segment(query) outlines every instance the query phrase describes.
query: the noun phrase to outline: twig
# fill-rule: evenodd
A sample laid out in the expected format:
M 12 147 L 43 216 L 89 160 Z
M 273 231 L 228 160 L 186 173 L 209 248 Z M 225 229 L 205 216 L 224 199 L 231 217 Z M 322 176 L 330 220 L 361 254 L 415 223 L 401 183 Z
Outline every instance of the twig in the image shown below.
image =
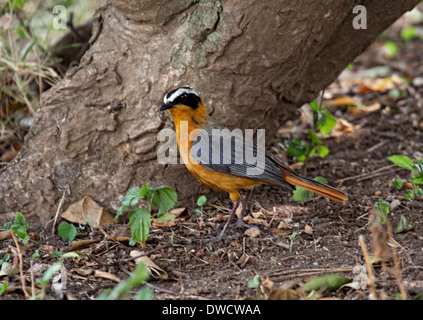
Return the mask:
M 60 213 L 64 200 L 66 192 L 66 189 L 63 193 L 63 194 L 60 201 L 55 215 L 53 224 L 52 229 L 52 233 L 50 234 L 54 235 L 55 227 L 59 213 Z
M 367 272 L 368 276 L 368 280 L 367 282 L 369 286 L 372 300 L 377 300 L 377 297 L 375 289 L 375 278 L 373 274 L 373 270 L 371 264 L 368 252 L 364 241 L 364 238 L 361 234 L 359 237 L 359 243 L 363 253 L 366 265 Z
M 23 291 L 25 296 L 27 299 L 31 297 L 31 295 L 27 292 L 25 284 L 25 280 L 23 272 L 23 258 L 21 250 L 17 239 L 14 233 L 12 232 L 11 232 L 13 240 L 14 240 L 18 254 L 19 262 L 19 267 L 20 275 L 22 290 Z
M 31 292 L 32 296 L 35 296 L 35 285 L 33 269 L 33 261 L 31 258 L 30 263 L 30 268 L 31 288 Z
M 394 274 L 398 288 L 399 288 L 402 300 L 407 300 L 407 294 L 401 279 L 401 272 L 397 253 L 394 246 L 390 246 L 392 252 L 394 264 Z M 389 222 L 390 221 L 387 221 L 388 227 L 388 233 L 390 242 L 392 240 L 393 242 L 393 237 L 392 228 Z
M 370 178 L 374 176 L 374 174 L 381 173 L 379 172 L 385 171 L 394 167 L 398 165 L 394 164 L 392 164 L 378 169 L 374 171 L 371 173 L 365 173 L 349 177 L 341 179 L 336 180 L 335 183 L 342 183 L 346 181 L 352 180 L 364 177 L 368 178 L 366 177 Z

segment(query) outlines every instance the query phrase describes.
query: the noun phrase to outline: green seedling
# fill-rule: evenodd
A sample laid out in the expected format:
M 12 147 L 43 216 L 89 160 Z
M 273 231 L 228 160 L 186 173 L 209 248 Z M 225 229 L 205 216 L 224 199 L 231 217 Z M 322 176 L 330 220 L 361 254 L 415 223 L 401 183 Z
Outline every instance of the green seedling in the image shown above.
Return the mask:
M 260 283 L 260 278 L 259 274 L 257 274 L 252 278 L 254 279 L 249 280 L 247 284 L 247 287 L 251 289 L 255 289 L 257 297 L 258 295 L 258 290 Z
M 297 233 L 295 232 L 293 233 L 289 236 L 290 242 L 289 251 L 292 252 L 294 238 L 295 239 L 297 235 Z
M 70 224 L 66 222 L 63 222 L 59 225 L 58 230 L 58 234 L 65 240 L 69 241 L 73 241 L 77 233 L 76 227 L 72 224 Z
M 311 108 L 313 113 L 313 123 L 312 128 L 308 132 L 309 141 L 307 143 L 303 143 L 300 139 L 294 138 L 289 145 L 287 151 L 287 155 L 298 158 L 297 160 L 306 164 L 317 152 L 320 158 L 324 158 L 329 154 L 329 150 L 317 136 L 318 130 L 323 135 L 329 134 L 335 126 L 337 122 L 335 118 L 330 114 L 327 108 L 325 108 L 314 101 L 308 104 Z
M 412 161 L 409 157 L 401 155 L 393 155 L 387 158 L 398 166 L 405 169 L 409 170 L 411 176 L 408 180 L 412 185 L 412 190 L 407 193 L 404 197 L 404 199 L 411 200 L 417 197 L 423 197 L 423 189 L 419 186 L 423 184 L 423 158 L 416 162 Z M 400 179 L 395 179 L 393 184 L 396 189 L 400 189 L 402 186 L 402 180 L 400 184 L 398 181 Z
M 143 285 L 148 278 L 149 278 L 149 274 L 146 265 L 143 263 L 138 263 L 135 268 L 130 277 L 123 281 L 113 288 L 107 290 L 100 295 L 97 299 L 100 300 L 122 300 L 127 298 L 131 290 L 138 287 L 142 286 L 135 296 L 136 300 L 151 300 L 151 289 L 148 287 Z
M 203 205 L 207 202 L 207 198 L 203 195 L 198 198 L 196 203 L 198 207 L 199 207 L 201 208 L 196 208 L 194 209 L 194 213 L 197 214 L 201 212 L 199 211 L 203 211 Z
M 384 200 L 380 199 L 378 201 L 374 203 L 374 208 L 382 214 L 378 216 L 378 217 L 381 224 L 385 224 L 387 220 L 388 215 L 391 209 L 391 207 L 390 203 Z
M 122 206 L 117 211 L 115 218 L 116 221 L 126 208 L 136 205 L 141 199 L 146 200 L 147 208 L 141 207 L 134 209 L 128 213 L 129 222 L 129 226 L 131 230 L 131 236 L 132 243 L 137 242 L 146 243 L 151 225 L 151 215 L 153 206 L 158 208 L 157 221 L 169 221 L 176 217 L 172 215 L 163 215 L 173 208 L 177 201 L 177 193 L 173 188 L 166 186 L 155 188 L 150 188 L 148 182 L 140 188 L 136 187 L 131 188 L 122 200 Z
M 297 202 L 303 202 L 309 199 L 313 196 L 313 192 L 307 190 L 301 187 L 297 186 L 296 185 L 296 189 L 293 192 L 293 200 Z M 327 183 L 327 181 L 325 178 L 321 177 L 317 177 L 313 180 L 323 183 Z
M 27 246 L 29 240 L 29 236 L 27 232 L 28 230 L 28 226 L 22 213 L 16 211 L 14 221 L 10 228 L 12 232 L 14 232 L 17 237 L 22 241 L 23 241 L 25 246 Z

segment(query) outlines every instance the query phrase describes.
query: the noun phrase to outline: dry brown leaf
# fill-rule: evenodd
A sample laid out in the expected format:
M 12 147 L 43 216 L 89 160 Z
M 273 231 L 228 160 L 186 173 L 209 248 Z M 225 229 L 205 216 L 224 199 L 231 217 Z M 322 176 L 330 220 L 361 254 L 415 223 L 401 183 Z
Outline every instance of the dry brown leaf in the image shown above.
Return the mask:
M 338 119 L 337 123 L 335 127 L 335 131 L 342 132 L 353 132 L 354 130 L 354 125 L 349 122 L 346 120 L 342 118 L 338 118 Z
M 277 229 L 292 229 L 292 225 L 289 224 L 284 221 L 280 221 L 279 225 L 278 223 Z
M 266 220 L 253 218 L 248 216 L 242 220 L 248 224 L 259 225 L 263 225 L 261 226 L 267 227 L 269 226 Z
M 271 292 L 268 297 L 268 300 L 297 300 L 300 298 L 300 294 L 296 291 L 292 289 L 290 289 L 286 290 L 280 287 L 271 291 Z
M 244 233 L 244 235 L 254 238 L 259 236 L 261 233 L 260 229 L 256 228 L 251 228 L 247 229 Z
M 178 216 L 184 217 L 189 215 L 188 212 L 188 208 L 184 207 L 180 207 L 182 208 L 175 208 L 171 210 L 167 213 L 163 214 L 166 215 L 174 215 L 176 217 L 180 217 Z
M 94 270 L 92 269 L 77 269 L 75 268 L 71 270 L 81 276 L 87 276 L 93 274 Z
M 74 251 L 83 249 L 84 248 L 88 247 L 93 244 L 101 241 L 101 239 L 86 239 L 82 240 L 72 241 L 72 243 L 70 251 Z
M 152 222 L 152 226 L 157 229 L 167 227 L 171 227 L 175 225 L 176 221 L 176 219 L 174 219 L 167 221 L 159 221 L 155 219 L 153 219 Z
M 141 256 L 143 257 L 136 258 L 135 261 L 137 263 L 143 262 L 146 266 L 148 271 L 153 278 L 165 280 L 169 278 L 169 277 L 166 271 L 162 269 L 153 262 L 150 258 L 146 256 Z M 135 257 L 143 254 L 143 251 L 133 250 L 129 253 L 131 257 Z
M 349 108 L 348 112 L 354 117 L 360 116 L 364 114 L 373 112 L 378 111 L 381 107 L 381 103 L 377 102 L 373 104 L 368 106 L 360 105 Z
M 242 268 L 244 268 L 246 264 L 247 264 L 250 259 L 250 256 L 246 255 L 248 254 L 243 254 L 238 260 L 236 263 L 238 265 Z
M 89 220 L 90 227 L 96 228 L 105 225 L 114 223 L 114 219 L 112 215 L 105 210 L 90 197 L 86 196 L 81 200 L 70 205 L 67 210 L 60 215 L 63 218 L 71 222 L 76 223 L 85 224 Z
M 99 270 L 96 270 L 94 274 L 95 277 L 103 278 L 106 279 L 119 283 L 121 282 L 121 280 L 117 275 L 107 272 Z
M 304 231 L 306 234 L 310 234 L 310 236 L 313 232 L 313 228 L 311 226 L 307 225 L 305 225 Z
M 272 236 L 284 236 L 289 235 L 293 232 L 287 230 L 283 230 L 274 228 L 271 230 Z
M 264 213 L 260 211 L 261 212 L 254 212 L 250 214 L 254 217 L 252 218 L 261 219 L 265 219 L 265 217 L 266 217 Z
M 5 230 L 7 231 L 1 231 L 0 234 L 0 240 L 4 240 L 12 238 L 11 231 L 9 230 Z
M 329 107 L 336 106 L 346 106 L 359 103 L 359 99 L 347 96 L 342 96 L 344 97 L 339 97 L 332 100 L 326 102 L 325 105 L 325 106 Z

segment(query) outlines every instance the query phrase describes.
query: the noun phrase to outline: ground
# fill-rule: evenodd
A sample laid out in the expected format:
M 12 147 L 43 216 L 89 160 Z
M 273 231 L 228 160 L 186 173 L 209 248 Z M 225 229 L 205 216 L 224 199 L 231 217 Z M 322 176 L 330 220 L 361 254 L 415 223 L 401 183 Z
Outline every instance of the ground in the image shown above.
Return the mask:
M 252 192 L 246 222 L 258 226 L 254 229 L 231 229 L 228 234 L 240 237 L 215 243 L 201 243 L 195 240 L 218 234 L 231 207 L 229 200 L 222 193 L 221 200 L 208 203 L 197 214 L 190 207 L 180 215 L 173 226 L 152 229 L 145 248 L 149 258 L 164 271 L 149 279 L 147 286 L 152 288 L 152 299 L 234 299 L 255 298 L 325 298 L 350 300 L 418 298 L 423 295 L 423 252 L 422 247 L 423 197 L 405 201 L 404 195 L 408 193 L 407 184 L 398 191 L 390 182 L 399 177 L 405 183 L 410 177 L 410 173 L 389 161 L 387 157 L 397 154 L 406 155 L 415 161 L 423 158 L 423 71 L 419 54 L 423 49 L 423 41 L 417 38 L 406 42 L 398 36 L 403 28 L 400 20 L 331 85 L 325 90 L 323 103 L 338 120 L 338 126 L 331 135 L 320 137 L 331 153 L 325 158 L 314 157 L 307 165 L 306 176 L 324 176 L 331 185 L 348 193 L 349 199 L 344 205 L 317 196 L 302 203 L 293 202 L 291 190 L 269 186 L 258 187 Z M 127 242 L 128 225 L 122 220 L 116 224 L 80 232 L 73 243 L 90 239 L 97 240 L 77 250 L 85 254 L 85 258 L 60 258 L 66 270 L 66 288 L 63 299 L 96 299 L 104 289 L 116 286 L 116 281 L 126 279 L 134 266 L 129 254 L 134 249 Z M 34 280 L 42 277 L 48 267 L 59 261 L 51 252 L 72 252 L 71 243 L 47 232 L 40 239 L 38 230 L 31 234 L 32 239 L 26 247 L 19 241 L 20 249 L 23 253 L 21 269 L 26 281 L 26 289 L 31 295 L 31 283 L 35 288 L 35 294 L 40 292 Z M 306 140 L 311 118 L 305 106 L 301 118 L 284 125 L 272 143 L 271 151 L 283 157 L 285 153 L 277 146 L 294 137 Z M 338 274 L 360 282 L 357 287 L 346 286 L 339 290 L 327 291 L 324 286 L 311 296 L 301 291 L 305 283 L 314 277 L 325 274 Z M 385 224 L 374 227 L 373 206 L 381 198 L 392 205 L 387 221 L 393 228 L 397 226 L 402 215 L 414 226 L 413 230 L 395 234 L 391 240 Z M 8 289 L 0 298 L 10 300 L 25 299 L 19 272 L 17 275 L 1 275 L 0 283 L 7 281 Z M 10 238 L 0 241 L 0 259 L 9 253 L 17 270 L 20 260 L 15 256 L 16 240 Z M 389 242 L 383 261 L 366 267 L 365 252 L 359 242 L 360 235 L 370 256 Z M 399 51 L 396 56 L 388 58 L 390 48 L 385 45 L 387 39 L 396 41 Z M 292 158 L 288 158 L 288 163 L 300 172 L 305 169 Z M 47 296 L 57 299 L 62 298 L 47 285 Z M 257 275 L 259 281 L 255 287 L 247 284 Z M 369 279 L 371 269 L 374 273 L 374 280 L 370 282 L 359 281 Z

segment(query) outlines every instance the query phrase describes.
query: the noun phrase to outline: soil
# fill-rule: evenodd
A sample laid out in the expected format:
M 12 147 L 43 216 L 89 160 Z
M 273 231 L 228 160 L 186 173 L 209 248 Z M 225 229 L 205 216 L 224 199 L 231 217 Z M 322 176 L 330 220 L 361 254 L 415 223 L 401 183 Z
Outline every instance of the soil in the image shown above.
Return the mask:
M 313 157 L 307 164 L 306 176 L 323 176 L 332 185 L 348 193 L 349 199 L 344 205 L 317 196 L 302 203 L 293 202 L 291 190 L 266 185 L 254 189 L 250 199 L 246 222 L 258 228 L 229 229 L 229 235 L 239 237 L 215 243 L 202 243 L 194 240 L 217 235 L 220 231 L 232 205 L 225 195 L 220 196 L 222 200 L 207 204 L 197 213 L 190 207 L 177 218 L 173 226 L 152 229 L 145 249 L 152 261 L 167 273 L 167 277 L 149 278 L 148 285 L 152 290 L 152 299 L 200 299 L 289 298 L 306 298 L 308 294 L 300 292 L 304 284 L 314 277 L 326 274 L 339 274 L 354 280 L 370 279 L 364 251 L 359 242 L 361 235 L 370 257 L 382 252 L 383 261 L 372 265 L 374 280 L 353 288 L 349 286 L 330 292 L 323 287 L 317 290 L 317 297 L 349 300 L 421 298 L 423 294 L 423 197 L 405 201 L 404 196 L 410 191 L 405 184 L 399 191 L 392 187 L 391 181 L 399 177 L 405 183 L 410 177 L 410 173 L 389 161 L 387 157 L 396 154 L 406 155 L 415 160 L 423 158 L 423 73 L 419 54 L 423 49 L 423 42 L 418 39 L 406 43 L 398 37 L 401 21 L 354 62 L 352 70 L 347 70 L 324 92 L 324 103 L 338 120 L 338 126 L 331 135 L 321 138 L 330 151 L 326 158 Z M 86 258 L 62 258 L 66 271 L 66 289 L 63 297 L 54 293 L 49 284 L 46 295 L 54 299 L 96 299 L 104 289 L 116 286 L 116 281 L 100 277 L 97 270 L 104 271 L 125 280 L 134 266 L 129 254 L 134 248 L 122 237 L 128 234 L 128 225 L 122 221 L 117 224 L 106 226 L 101 230 L 88 228 L 78 234 L 76 240 L 98 239 L 79 251 L 85 254 Z M 41 278 L 47 268 L 58 260 L 51 252 L 71 252 L 71 243 L 55 235 L 51 237 L 49 228 L 40 239 L 37 226 L 31 226 L 33 240 L 25 247 L 20 241 L 20 248 L 23 252 L 23 272 L 26 282 L 26 289 L 31 293 L 31 278 Z M 311 119 L 306 106 L 301 118 L 285 125 L 273 143 L 272 151 L 283 157 L 285 153 L 277 146 L 296 136 L 306 142 Z M 0 299 L 25 299 L 19 274 L 12 276 L 1 276 L 1 282 L 8 281 L 9 289 Z M 380 198 L 393 204 L 385 225 L 378 224 L 373 206 Z M 402 215 L 415 227 L 411 231 L 390 235 L 386 225 L 397 226 Z M 13 255 L 16 245 L 13 239 L 0 240 L 0 258 L 9 253 L 17 266 L 19 259 Z M 399 55 L 391 59 L 386 58 L 383 44 L 388 39 L 394 39 L 399 47 Z M 259 274 L 260 284 L 255 288 L 249 288 L 247 283 Z M 387 72 L 379 76 L 374 66 L 388 66 Z M 300 172 L 305 168 L 288 157 L 288 162 Z M 347 103 L 339 97 L 355 98 L 356 102 Z M 40 257 L 32 257 L 36 251 Z

